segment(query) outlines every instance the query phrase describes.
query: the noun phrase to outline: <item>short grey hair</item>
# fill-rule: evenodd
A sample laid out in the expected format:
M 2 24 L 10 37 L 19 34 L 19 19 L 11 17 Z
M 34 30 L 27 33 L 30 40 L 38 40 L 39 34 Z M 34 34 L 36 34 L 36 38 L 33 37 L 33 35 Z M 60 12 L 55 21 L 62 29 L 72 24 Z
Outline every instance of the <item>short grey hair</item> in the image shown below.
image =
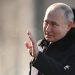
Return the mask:
M 65 20 L 68 22 L 71 21 L 69 22 L 74 22 L 74 15 L 72 10 L 71 7 L 66 4 L 62 3 L 60 3 L 60 9 L 64 11 Z
M 49 9 L 56 8 L 56 10 L 61 10 L 64 14 L 64 19 L 66 23 L 70 22 L 74 22 L 74 15 L 72 10 L 70 6 L 64 3 L 55 3 L 51 5 L 47 8 Z M 48 11 L 48 10 L 47 9 L 47 11 Z

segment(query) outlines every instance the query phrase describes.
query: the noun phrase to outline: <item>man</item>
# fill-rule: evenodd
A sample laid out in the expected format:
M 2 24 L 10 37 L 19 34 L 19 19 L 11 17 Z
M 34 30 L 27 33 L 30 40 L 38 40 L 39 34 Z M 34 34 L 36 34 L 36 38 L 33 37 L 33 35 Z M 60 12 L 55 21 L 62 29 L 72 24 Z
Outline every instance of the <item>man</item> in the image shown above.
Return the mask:
M 31 42 L 26 42 L 25 45 L 27 48 L 31 56 L 35 58 L 34 59 L 31 63 L 31 67 L 30 74 L 33 75 L 75 75 L 75 28 L 73 26 L 73 21 L 74 17 L 71 7 L 63 3 L 55 3 L 51 5 L 47 8 L 45 15 L 43 25 L 44 39 L 40 40 L 38 44 L 39 45 L 37 45 L 35 40 L 32 35 L 31 32 L 29 32 L 27 33 L 29 37 L 30 41 Z

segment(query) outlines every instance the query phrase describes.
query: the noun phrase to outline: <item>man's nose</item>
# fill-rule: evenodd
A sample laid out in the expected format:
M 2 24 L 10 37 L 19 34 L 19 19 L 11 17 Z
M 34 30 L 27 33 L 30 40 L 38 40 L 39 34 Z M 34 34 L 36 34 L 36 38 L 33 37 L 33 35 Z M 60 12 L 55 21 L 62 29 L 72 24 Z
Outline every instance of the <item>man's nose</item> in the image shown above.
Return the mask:
M 49 23 L 46 28 L 47 33 L 48 32 L 51 32 L 52 28 Z

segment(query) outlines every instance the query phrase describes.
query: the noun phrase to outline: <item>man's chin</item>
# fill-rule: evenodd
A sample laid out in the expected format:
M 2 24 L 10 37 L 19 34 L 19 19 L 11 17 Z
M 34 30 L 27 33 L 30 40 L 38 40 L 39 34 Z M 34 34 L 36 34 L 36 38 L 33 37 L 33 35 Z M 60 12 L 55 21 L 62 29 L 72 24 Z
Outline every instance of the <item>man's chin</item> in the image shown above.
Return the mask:
M 53 40 L 49 38 L 45 38 L 47 41 L 52 42 Z

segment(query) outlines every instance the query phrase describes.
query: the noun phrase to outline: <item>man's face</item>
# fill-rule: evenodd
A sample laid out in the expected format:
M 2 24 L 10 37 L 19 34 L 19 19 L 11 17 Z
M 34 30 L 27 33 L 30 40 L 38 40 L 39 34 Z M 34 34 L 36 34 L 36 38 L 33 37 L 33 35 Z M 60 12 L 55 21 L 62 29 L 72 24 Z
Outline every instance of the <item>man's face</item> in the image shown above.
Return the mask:
M 57 12 L 46 13 L 44 19 L 43 26 L 43 30 L 45 39 L 51 42 L 55 42 L 61 39 L 66 35 L 70 28 L 69 29 L 69 25 L 64 22 L 64 17 L 62 13 L 60 12 L 62 11 L 55 11 Z

